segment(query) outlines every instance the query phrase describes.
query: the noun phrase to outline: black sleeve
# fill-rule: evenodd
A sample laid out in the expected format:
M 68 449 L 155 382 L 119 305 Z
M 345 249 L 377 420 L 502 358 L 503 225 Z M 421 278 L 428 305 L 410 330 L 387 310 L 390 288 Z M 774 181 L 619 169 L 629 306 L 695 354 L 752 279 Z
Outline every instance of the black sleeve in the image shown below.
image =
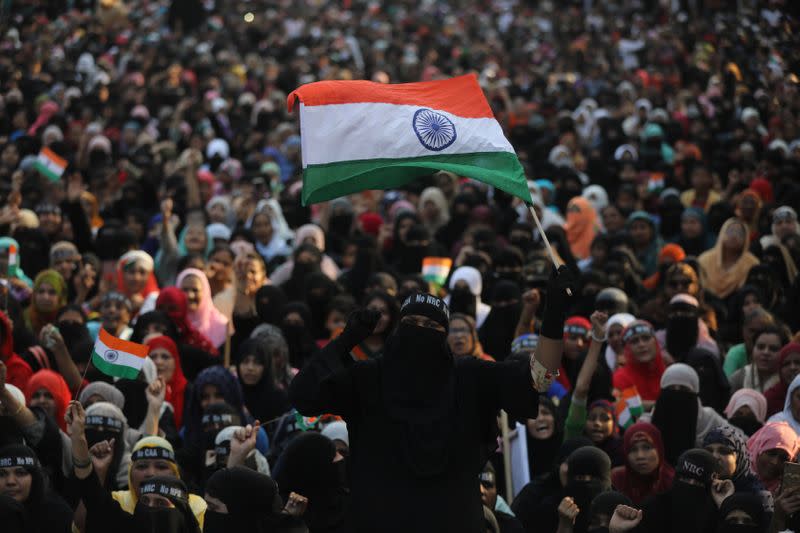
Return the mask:
M 132 522 L 133 516 L 122 509 L 117 501 L 112 497 L 111 492 L 102 487 L 95 471 L 93 470 L 86 479 L 76 479 L 80 497 L 86 508 L 86 533 L 92 533 L 96 531 L 107 531 L 112 530 L 116 527 L 126 532 Z
M 289 401 L 302 415 L 315 416 L 326 413 L 333 414 L 345 417 L 355 412 L 354 408 L 357 404 L 352 369 L 356 365 L 346 347 L 343 346 L 339 339 L 334 339 L 307 362 L 304 368 L 294 377 L 289 388 Z
M 73 230 L 73 242 L 81 253 L 84 253 L 93 251 L 93 241 L 91 229 L 88 219 L 79 201 L 77 202 L 70 202 L 64 201 L 61 206 L 67 215 Z
M 174 414 L 171 409 L 165 409 L 159 420 L 159 429 L 164 432 L 164 438 L 172 444 L 174 448 L 179 448 L 181 445 L 181 438 L 178 429 L 176 428 Z
M 468 358 L 465 362 L 476 367 L 479 390 L 489 405 L 496 409 L 503 409 L 511 416 L 519 419 L 528 418 L 535 419 L 538 415 L 538 405 L 539 393 L 533 385 L 529 365 L 523 361 L 493 362 L 478 360 L 474 358 Z

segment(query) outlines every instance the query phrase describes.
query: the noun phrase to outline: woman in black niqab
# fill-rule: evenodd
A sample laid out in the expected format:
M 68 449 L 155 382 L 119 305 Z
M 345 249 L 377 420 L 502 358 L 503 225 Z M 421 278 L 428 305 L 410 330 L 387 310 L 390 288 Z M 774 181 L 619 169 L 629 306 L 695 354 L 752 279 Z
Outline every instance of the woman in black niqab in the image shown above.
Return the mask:
M 512 281 L 502 280 L 495 285 L 490 300 L 491 310 L 478 332 L 480 342 L 486 352 L 498 361 L 503 361 L 509 355 L 517 324 L 520 317 L 522 306 L 521 290 L 518 284 Z
M 344 466 L 343 460 L 337 461 L 337 450 L 331 440 L 315 432 L 307 432 L 299 435 L 291 441 L 275 466 L 274 471 L 281 497 L 286 501 L 291 491 L 308 498 L 308 507 L 303 518 L 311 533 L 343 533 L 351 531 L 346 522 L 348 499 L 343 473 L 340 468 Z
M 313 321 L 311 312 L 308 306 L 303 302 L 295 301 L 284 305 L 280 327 L 289 348 L 289 361 L 291 366 L 295 368 L 302 368 L 304 362 L 317 350 L 311 333 L 311 329 Z
M 700 384 L 699 395 L 702 405 L 715 409 L 718 413 L 722 414 L 730 398 L 730 385 L 719 361 L 712 352 L 703 348 L 695 347 L 688 351 L 686 363 L 694 368 L 698 375 Z
M 224 513 L 216 511 L 211 507 L 206 511 L 204 521 L 204 533 L 282 533 L 289 530 L 294 522 L 298 520 L 286 514 L 281 513 L 283 506 L 276 482 L 272 478 L 245 467 L 237 466 L 220 470 L 211 476 L 206 485 L 206 498 L 215 498 L 225 504 L 228 511 Z

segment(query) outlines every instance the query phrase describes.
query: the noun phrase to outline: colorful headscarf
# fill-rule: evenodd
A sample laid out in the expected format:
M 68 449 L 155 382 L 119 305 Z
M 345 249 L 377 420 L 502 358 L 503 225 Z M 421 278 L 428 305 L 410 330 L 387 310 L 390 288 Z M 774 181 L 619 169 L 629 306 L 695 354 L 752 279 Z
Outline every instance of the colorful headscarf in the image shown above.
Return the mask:
M 725 415 L 730 418 L 740 407 L 745 406 L 749 407 L 754 414 L 757 421 L 762 424 L 766 421 L 767 407 L 767 403 L 764 395 L 757 391 L 745 388 L 737 391 L 732 395 L 724 411 Z
M 769 414 L 773 414 L 785 409 L 785 402 L 788 397 L 787 393 L 790 384 L 783 381 L 783 378 L 779 371 L 780 381 L 764 392 L 764 396 L 767 401 L 767 410 Z M 800 353 L 800 343 L 794 342 L 790 342 L 783 347 L 779 353 L 779 369 L 783 367 L 785 359 L 792 353 Z
M 167 383 L 167 388 L 165 400 L 173 406 L 175 423 L 177 428 L 182 427 L 182 420 L 184 405 L 184 400 L 185 390 L 188 382 L 183 373 L 179 351 L 176 345 L 172 339 L 164 334 L 147 340 L 145 344 L 151 349 L 164 349 L 172 355 L 175 363 L 175 368 L 172 376 Z
M 777 449 L 785 451 L 788 455 L 790 461 L 794 460 L 800 448 L 800 441 L 798 435 L 792 427 L 785 422 L 770 422 L 763 427 L 750 437 L 747 443 L 747 447 L 750 455 L 751 470 L 756 476 L 760 476 L 757 470 L 757 459 L 763 453 L 770 450 Z M 780 484 L 780 479 L 766 481 L 762 479 L 762 482 L 770 492 L 775 492 L 778 488 Z
M 188 313 L 189 321 L 202 333 L 207 336 L 214 346 L 220 346 L 224 344 L 226 340 L 228 331 L 228 320 L 213 304 L 211 289 L 207 277 L 204 272 L 193 268 L 189 268 L 181 272 L 176 279 L 176 286 L 180 287 L 184 279 L 190 276 L 196 276 L 202 285 L 200 302 L 197 310 Z
M 206 335 L 197 330 L 189 320 L 188 315 L 188 307 L 187 298 L 184 292 L 177 287 L 166 287 L 160 292 L 156 302 L 156 309 L 165 312 L 176 327 L 180 336 L 180 341 L 186 344 L 204 351 L 213 355 L 218 355 L 218 351 Z
M 785 397 L 784 407 L 782 411 L 772 416 L 769 420 L 770 423 L 775 422 L 783 422 L 789 424 L 797 434 L 800 440 L 800 421 L 795 418 L 792 412 L 792 396 L 795 390 L 800 389 L 800 375 L 797 375 L 788 387 Z
M 738 219 L 732 218 L 727 220 L 721 228 L 717 242 L 713 248 L 701 254 L 698 259 L 703 287 L 719 298 L 725 298 L 744 285 L 750 270 L 753 266 L 759 263 L 758 259 L 748 251 L 749 245 L 749 231 L 745 223 Z M 723 268 L 722 259 L 723 254 L 722 243 L 725 234 L 730 227 L 738 224 L 745 230 L 745 237 L 740 256 L 732 267 L 727 270 Z
M 60 273 L 52 269 L 48 269 L 39 273 L 36 277 L 33 286 L 33 290 L 34 294 L 30 305 L 24 312 L 24 319 L 28 328 L 37 335 L 45 324 L 54 322 L 58 309 L 48 313 L 44 313 L 37 308 L 35 294 L 42 284 L 46 283 L 52 286 L 55 290 L 58 296 L 58 307 L 59 309 L 67 304 L 68 292 L 68 288 L 66 283 Z
M 647 332 L 654 336 L 653 326 L 648 322 L 643 320 L 636 320 L 628 325 L 623 332 L 625 343 L 624 353 L 626 358 L 626 365 L 614 371 L 613 384 L 616 389 L 623 390 L 635 386 L 643 400 L 654 401 L 658 398 L 661 388 L 660 381 L 666 367 L 662 355 L 661 349 L 656 340 L 656 355 L 654 359 L 646 363 L 641 363 L 636 360 L 627 341 L 635 334 Z
M 144 270 L 148 272 L 148 278 L 144 287 L 139 294 L 145 298 L 150 294 L 159 290 L 156 278 L 153 272 L 154 268 L 154 262 L 152 256 L 146 252 L 139 250 L 134 250 L 126 253 L 120 258 L 117 264 L 117 282 L 118 290 L 130 298 L 133 295 L 129 293 L 125 285 L 123 274 L 124 269 L 134 266 L 141 266 Z
M 55 421 L 61 430 L 66 432 L 66 423 L 64 417 L 68 405 L 72 397 L 71 391 L 61 374 L 49 369 L 43 369 L 33 374 L 26 386 L 25 391 L 26 403 L 30 406 L 31 399 L 36 392 L 43 388 L 47 390 L 52 396 L 56 404 Z
M 587 198 L 581 197 L 573 197 L 568 204 L 566 212 L 566 223 L 564 227 L 571 250 L 576 259 L 586 259 L 590 254 L 591 245 L 597 233 L 597 214 L 594 208 Z
M 744 434 L 739 430 L 727 425 L 723 425 L 712 430 L 707 434 L 703 440 L 703 447 L 713 444 L 722 444 L 732 449 L 736 455 L 736 468 L 730 479 L 735 483 L 742 478 L 752 475 L 750 461 L 750 457 L 747 450 L 747 440 Z
M 646 422 L 638 422 L 627 429 L 624 436 L 623 447 L 625 458 L 625 466 L 616 468 L 612 472 L 612 481 L 615 488 L 630 498 L 634 504 L 638 504 L 648 497 L 665 492 L 671 487 L 675 473 L 673 468 L 666 461 L 664 448 L 660 430 L 655 426 Z M 643 476 L 632 469 L 627 458 L 635 442 L 647 441 L 655 448 L 659 459 L 659 466 L 650 476 Z

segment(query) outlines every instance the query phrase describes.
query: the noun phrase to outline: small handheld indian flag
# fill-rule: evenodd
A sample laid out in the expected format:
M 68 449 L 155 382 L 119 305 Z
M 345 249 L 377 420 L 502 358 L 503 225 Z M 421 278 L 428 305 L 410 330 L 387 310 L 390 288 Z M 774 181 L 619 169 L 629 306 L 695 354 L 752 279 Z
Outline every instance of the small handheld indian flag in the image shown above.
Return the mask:
M 422 277 L 428 282 L 440 287 L 444 285 L 453 263 L 452 259 L 447 257 L 424 257 L 422 264 Z
M 531 198 L 520 162 L 496 119 L 474 74 L 449 79 L 405 84 L 383 84 L 366 81 L 323 81 L 302 85 L 288 96 L 287 102 L 290 112 L 299 103 L 303 176 L 302 200 L 304 205 L 320 202 L 364 190 L 396 188 L 416 178 L 443 170 L 490 184 L 530 203 Z
M 51 181 L 56 181 L 60 179 L 64 172 L 67 166 L 67 161 L 58 155 L 47 147 L 44 147 L 39 153 L 36 161 L 34 165 L 37 170 Z
M 15 245 L 11 244 L 8 249 L 8 275 L 11 276 L 16 272 L 16 267 L 18 262 L 18 258 L 17 249 Z
M 149 347 L 129 341 L 119 339 L 107 333 L 104 329 L 101 329 L 94 347 L 91 360 L 93 365 L 105 374 L 114 377 L 129 379 L 136 379 L 148 355 Z
M 633 424 L 643 413 L 643 405 L 640 396 L 636 387 L 631 387 L 623 390 L 616 405 L 616 414 L 619 426 L 623 428 L 626 428 Z

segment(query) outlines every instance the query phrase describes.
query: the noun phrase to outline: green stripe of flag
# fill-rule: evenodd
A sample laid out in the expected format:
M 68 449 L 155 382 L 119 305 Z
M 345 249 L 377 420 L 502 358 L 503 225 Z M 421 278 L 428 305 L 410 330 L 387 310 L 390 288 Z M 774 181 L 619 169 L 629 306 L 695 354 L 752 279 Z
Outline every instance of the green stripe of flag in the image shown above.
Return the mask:
M 108 362 L 94 350 L 92 356 L 92 364 L 103 373 L 107 375 L 124 379 L 136 379 L 140 372 L 140 370 L 123 365 L 118 365 Z
M 39 172 L 52 181 L 56 181 L 60 179 L 62 173 L 54 171 L 54 170 L 40 160 L 35 160 L 34 166 Z
M 515 154 L 507 152 L 478 152 L 476 153 L 440 155 L 391 159 L 374 159 L 339 162 L 308 166 L 304 171 L 303 198 L 303 205 L 321 202 L 368 189 L 386 189 L 397 188 L 417 178 L 441 170 L 468 177 L 490 184 L 515 196 L 531 200 L 523 170 Z

